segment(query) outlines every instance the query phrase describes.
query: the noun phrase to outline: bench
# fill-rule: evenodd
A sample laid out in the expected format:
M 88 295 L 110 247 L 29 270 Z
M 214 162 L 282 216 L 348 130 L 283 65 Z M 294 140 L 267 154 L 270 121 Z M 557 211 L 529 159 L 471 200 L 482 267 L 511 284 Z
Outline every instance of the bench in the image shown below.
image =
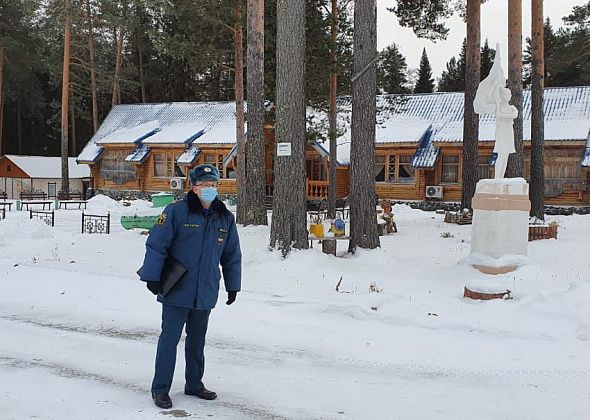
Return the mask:
M 29 201 L 36 200 L 46 200 L 48 195 L 44 192 L 20 192 L 19 195 L 20 199 Z
M 5 210 L 5 207 L 8 207 L 8 210 L 11 211 L 11 207 L 13 203 L 11 202 L 0 202 L 0 208 L 3 210 Z
M 67 201 L 72 200 L 85 201 L 85 199 L 84 194 L 78 191 L 70 192 L 64 191 L 60 191 L 57 196 L 58 200 L 62 200 Z
M 5 219 L 6 215 L 6 213 L 5 209 L 0 209 L 0 220 Z
M 54 202 L 55 201 L 41 200 L 32 200 L 30 201 L 22 201 L 21 204 L 21 209 L 23 209 L 30 210 L 30 206 L 38 205 L 42 205 L 43 210 L 45 210 L 45 206 L 47 205 L 49 210 L 51 210 L 51 206 Z
M 85 210 L 88 202 L 85 200 L 62 200 L 58 202 L 58 208 L 61 209 L 62 207 L 66 209 L 68 208 L 68 205 L 78 205 L 78 209 L 81 209 L 83 205 Z
M 4 200 L 5 202 L 8 198 L 7 193 L 3 191 L 0 191 L 0 199 Z

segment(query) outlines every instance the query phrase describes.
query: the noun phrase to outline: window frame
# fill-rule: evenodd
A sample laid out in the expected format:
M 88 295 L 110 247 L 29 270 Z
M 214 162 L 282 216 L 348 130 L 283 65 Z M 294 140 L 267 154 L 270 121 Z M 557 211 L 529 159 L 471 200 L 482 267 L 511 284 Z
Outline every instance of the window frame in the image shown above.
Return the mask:
M 384 180 L 377 180 L 377 176 L 380 172 L 375 175 L 375 183 L 406 185 L 416 185 L 416 174 L 410 178 L 404 177 L 400 177 L 400 168 L 401 164 L 411 163 L 414 154 L 399 152 L 392 152 L 390 153 L 380 153 L 376 155 L 376 167 L 377 165 L 377 159 L 383 159 L 380 164 L 384 165 Z M 400 160 L 409 158 L 409 162 L 402 162 Z M 410 179 L 413 181 L 402 181 L 399 179 Z
M 457 154 L 451 154 L 447 155 L 441 155 L 440 174 L 440 184 L 449 185 L 459 185 L 462 181 L 462 173 L 461 175 L 462 163 L 461 156 Z M 456 171 L 457 173 L 456 177 L 456 181 L 448 181 L 444 180 L 445 173 L 444 166 L 451 166 L 456 167 Z M 445 163 L 445 158 L 456 158 L 457 162 Z

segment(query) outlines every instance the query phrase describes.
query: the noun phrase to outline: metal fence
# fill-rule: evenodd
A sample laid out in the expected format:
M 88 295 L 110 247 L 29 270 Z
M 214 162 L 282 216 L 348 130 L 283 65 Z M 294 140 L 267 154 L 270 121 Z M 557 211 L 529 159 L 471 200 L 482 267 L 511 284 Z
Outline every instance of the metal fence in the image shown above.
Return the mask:
M 54 226 L 55 219 L 54 215 L 54 211 L 48 212 L 50 211 L 39 211 L 29 210 L 30 218 L 30 219 L 37 218 L 42 220 L 48 225 L 52 227 Z
M 82 233 L 87 233 L 110 234 L 110 211 L 106 216 L 100 215 L 95 215 L 85 214 L 83 211 L 82 216 Z

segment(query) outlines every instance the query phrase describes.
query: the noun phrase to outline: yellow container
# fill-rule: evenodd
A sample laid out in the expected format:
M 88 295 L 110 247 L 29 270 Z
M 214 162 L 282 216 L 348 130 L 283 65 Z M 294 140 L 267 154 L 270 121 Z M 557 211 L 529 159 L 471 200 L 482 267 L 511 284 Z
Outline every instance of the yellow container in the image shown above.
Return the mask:
M 323 237 L 324 235 L 324 228 L 323 224 L 311 224 L 309 230 L 311 235 L 313 235 L 317 237 Z

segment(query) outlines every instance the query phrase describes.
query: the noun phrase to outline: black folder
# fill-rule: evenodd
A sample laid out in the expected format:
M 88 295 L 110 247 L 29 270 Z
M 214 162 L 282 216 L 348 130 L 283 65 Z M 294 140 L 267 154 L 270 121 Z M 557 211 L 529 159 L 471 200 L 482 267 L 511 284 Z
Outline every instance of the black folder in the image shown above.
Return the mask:
M 188 270 L 185 266 L 176 259 L 170 256 L 166 260 L 163 268 L 161 273 L 160 284 L 160 295 L 165 297 L 175 286 L 182 278 Z M 137 274 L 142 278 L 141 274 L 143 266 L 138 270 L 137 269 Z

